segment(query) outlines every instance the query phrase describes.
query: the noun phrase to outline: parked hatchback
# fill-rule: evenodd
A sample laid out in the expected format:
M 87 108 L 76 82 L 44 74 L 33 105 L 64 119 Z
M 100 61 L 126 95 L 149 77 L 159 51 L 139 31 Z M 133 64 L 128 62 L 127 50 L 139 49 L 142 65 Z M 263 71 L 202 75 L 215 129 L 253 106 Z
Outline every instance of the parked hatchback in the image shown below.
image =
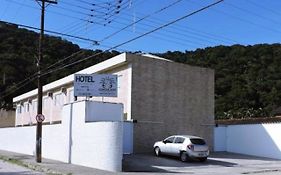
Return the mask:
M 209 150 L 208 146 L 203 138 L 195 136 L 185 135 L 173 135 L 175 136 L 170 136 L 163 140 L 164 141 L 159 141 L 154 144 L 154 152 L 156 156 L 160 156 L 162 154 L 176 156 L 180 157 L 180 160 L 184 162 L 191 159 L 196 159 L 202 162 L 206 161 L 208 156 L 209 156 Z

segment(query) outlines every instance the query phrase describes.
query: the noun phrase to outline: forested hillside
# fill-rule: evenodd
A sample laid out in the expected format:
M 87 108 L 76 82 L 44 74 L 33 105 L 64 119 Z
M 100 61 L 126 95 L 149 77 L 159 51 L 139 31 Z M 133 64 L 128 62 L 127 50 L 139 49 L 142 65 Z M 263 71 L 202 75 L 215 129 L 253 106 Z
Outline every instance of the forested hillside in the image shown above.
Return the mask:
M 207 67 L 215 69 L 215 78 L 216 118 L 231 118 L 254 117 L 267 117 L 273 115 L 272 110 L 281 105 L 281 44 L 275 44 L 271 45 L 265 44 L 249 46 L 236 45 L 230 46 L 220 46 L 193 51 L 179 52 L 169 52 L 157 54 L 157 55 L 182 63 Z M 39 36 L 37 33 L 23 29 L 19 29 L 17 26 L 0 23 L 0 104 L 0 108 L 4 108 L 8 109 L 12 108 L 12 97 L 13 97 L 36 88 L 36 79 L 22 88 L 13 92 L 17 88 L 16 84 L 20 82 L 28 77 L 32 77 L 36 71 L 36 63 L 38 48 L 38 40 Z M 79 46 L 58 37 L 54 37 L 46 36 L 44 48 L 45 48 L 42 62 L 42 66 L 46 68 L 56 62 L 80 50 Z M 61 66 L 66 64 L 96 53 L 101 53 L 101 54 L 77 65 L 72 66 L 43 77 L 45 84 L 75 72 L 83 68 L 90 66 L 119 54 L 117 51 L 107 52 L 103 52 L 100 50 L 82 50 L 82 52 L 67 61 L 62 62 L 57 66 Z
M 37 81 L 35 80 L 27 84 L 18 90 L 16 84 L 29 77 L 33 77 L 37 70 L 36 66 L 37 60 L 38 50 L 39 34 L 35 32 L 19 28 L 14 25 L 9 25 L 0 22 L 0 108 L 12 109 L 12 99 L 13 97 L 29 91 L 37 87 Z M 58 37 L 45 36 L 44 53 L 41 63 L 43 69 L 47 68 L 51 65 L 68 56 L 81 50 L 78 45 L 73 44 Z M 69 67 L 60 71 L 47 75 L 43 77 L 43 84 L 56 80 L 79 70 L 107 59 L 120 53 L 112 51 L 114 52 L 105 52 L 96 57 L 94 57 L 77 65 Z M 93 54 L 103 52 L 100 50 L 83 50 L 70 59 L 68 59 L 55 66 L 58 67 L 62 66 L 68 63 L 73 62 Z
M 266 117 L 274 115 L 274 110 L 281 105 L 281 44 L 275 44 L 269 45 L 267 44 L 261 44 L 257 45 L 251 46 L 234 45 L 229 47 L 227 46 L 219 46 L 211 48 L 201 49 L 194 51 L 182 53 L 183 52 L 169 52 L 159 55 L 178 62 L 212 68 L 215 70 L 215 102 L 216 118 L 230 118 L 253 117 Z

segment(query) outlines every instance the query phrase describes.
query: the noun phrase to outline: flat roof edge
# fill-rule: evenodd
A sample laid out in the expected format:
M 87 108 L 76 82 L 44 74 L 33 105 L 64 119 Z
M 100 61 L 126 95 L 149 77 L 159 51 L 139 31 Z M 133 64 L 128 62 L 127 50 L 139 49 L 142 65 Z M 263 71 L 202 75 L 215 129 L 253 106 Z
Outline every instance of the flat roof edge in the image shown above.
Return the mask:
M 110 69 L 110 68 L 123 63 L 126 62 L 127 58 L 127 53 L 122 53 L 109 59 L 94 65 L 79 71 L 60 79 L 50 83 L 43 86 L 43 92 L 45 92 L 59 87 L 73 82 L 74 78 L 74 74 L 92 74 L 106 69 Z M 13 98 L 13 103 L 18 102 L 22 100 L 27 99 L 31 97 L 37 96 L 37 89 L 35 89 L 33 90 L 28 92 Z

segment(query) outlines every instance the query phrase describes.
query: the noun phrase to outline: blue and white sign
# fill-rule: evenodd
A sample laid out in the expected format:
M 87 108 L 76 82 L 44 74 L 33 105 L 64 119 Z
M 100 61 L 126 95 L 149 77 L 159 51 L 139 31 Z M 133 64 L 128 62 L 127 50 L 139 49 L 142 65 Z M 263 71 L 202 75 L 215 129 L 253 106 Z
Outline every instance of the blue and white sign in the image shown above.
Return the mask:
M 117 75 L 107 74 L 75 74 L 74 77 L 74 96 L 93 96 L 112 97 L 117 97 Z

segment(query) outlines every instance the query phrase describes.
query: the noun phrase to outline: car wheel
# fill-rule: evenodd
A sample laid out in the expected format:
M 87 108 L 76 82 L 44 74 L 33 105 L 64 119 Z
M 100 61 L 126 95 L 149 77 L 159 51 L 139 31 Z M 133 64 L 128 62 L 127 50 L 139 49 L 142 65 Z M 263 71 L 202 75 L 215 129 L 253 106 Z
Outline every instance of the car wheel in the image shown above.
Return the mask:
M 205 162 L 207 159 L 207 157 L 202 157 L 204 158 L 199 158 L 200 163 L 201 162 Z
M 188 159 L 188 154 L 187 156 L 186 152 L 181 152 L 180 155 L 180 159 L 182 162 L 186 162 Z
M 161 155 L 161 151 L 159 147 L 155 147 L 154 150 L 154 152 L 156 156 L 160 156 Z

